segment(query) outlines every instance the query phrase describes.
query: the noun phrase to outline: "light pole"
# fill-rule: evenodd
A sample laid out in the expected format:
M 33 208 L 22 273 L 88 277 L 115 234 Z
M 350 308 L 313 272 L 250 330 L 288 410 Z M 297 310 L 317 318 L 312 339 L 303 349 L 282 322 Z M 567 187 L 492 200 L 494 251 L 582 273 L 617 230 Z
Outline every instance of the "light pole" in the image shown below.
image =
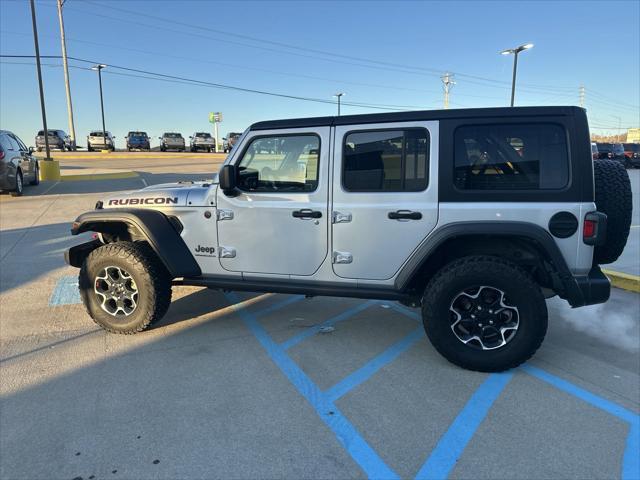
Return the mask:
M 99 85 L 100 95 L 101 113 L 102 121 L 103 141 L 104 149 L 107 150 L 106 136 L 105 119 L 104 114 L 103 95 L 101 75 L 101 70 L 107 67 L 105 64 L 98 64 L 91 68 L 98 72 Z
M 336 97 L 337 97 L 338 103 L 337 102 L 338 108 L 337 113 L 339 117 L 341 113 L 341 97 L 346 94 L 342 92 L 340 92 L 333 95 Z
M 503 50 L 500 54 L 505 55 L 514 54 L 513 73 L 512 81 L 511 98 L 511 107 L 515 106 L 514 105 L 515 93 L 516 75 L 517 67 L 518 54 L 523 51 L 531 48 L 534 46 L 531 42 L 511 49 Z

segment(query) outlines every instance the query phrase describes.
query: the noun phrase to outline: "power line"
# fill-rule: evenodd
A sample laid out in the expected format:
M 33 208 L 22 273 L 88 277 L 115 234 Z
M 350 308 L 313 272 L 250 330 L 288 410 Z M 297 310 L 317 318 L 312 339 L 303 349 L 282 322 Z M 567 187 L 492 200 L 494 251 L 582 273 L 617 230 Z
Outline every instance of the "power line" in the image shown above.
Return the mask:
M 315 55 L 307 55 L 249 44 L 217 39 L 215 40 L 247 47 L 311 58 L 369 68 L 376 68 L 385 70 L 400 71 L 404 73 L 434 76 L 440 76 L 441 69 L 417 66 L 411 66 L 331 52 L 303 47 L 211 28 L 179 21 L 175 19 L 145 14 L 144 18 L 150 18 L 173 25 L 180 25 L 185 27 L 214 33 L 218 35 L 232 36 L 263 44 L 269 44 L 299 51 L 311 52 Z M 454 71 L 456 75 L 470 79 L 466 82 L 499 88 L 508 88 L 510 82 Z M 99 16 L 122 22 L 132 23 L 149 27 L 172 31 L 188 35 L 194 35 L 206 38 L 212 37 L 178 30 L 174 30 L 147 23 L 115 17 L 79 9 L 74 6 L 73 10 L 90 15 Z M 552 85 L 542 85 L 522 83 L 522 89 L 539 90 L 548 91 L 552 89 L 558 91 L 566 90 L 571 92 L 576 87 Z M 140 17 L 139 12 L 103 4 L 88 0 L 84 2 L 103 8 L 134 15 Z M 372 65 L 355 64 L 351 62 L 342 61 L 332 57 L 342 58 L 372 64 Z M 477 81 L 488 82 L 495 85 L 487 85 Z M 322 55 L 330 58 L 318 57 L 317 55 Z
M 327 104 L 337 104 L 337 102 L 332 100 L 312 97 L 306 97 L 241 87 L 230 85 L 211 82 L 155 72 L 116 65 L 109 64 L 110 69 L 117 69 L 138 74 L 137 77 L 151 79 L 165 79 L 193 85 L 197 85 L 243 92 L 311 102 Z M 410 109 L 416 110 L 429 108 L 424 106 L 375 104 L 356 102 L 340 102 L 344 105 L 352 106 L 362 108 L 366 108 L 387 110 Z M 70 60 L 92 64 L 101 63 L 95 61 L 69 56 Z M 3 58 L 33 58 L 33 55 L 0 55 Z M 53 58 L 58 59 L 62 57 L 58 56 L 53 56 L 49 55 L 42 58 Z M 108 72 L 113 75 L 116 72 Z M 124 75 L 121 71 L 117 73 Z

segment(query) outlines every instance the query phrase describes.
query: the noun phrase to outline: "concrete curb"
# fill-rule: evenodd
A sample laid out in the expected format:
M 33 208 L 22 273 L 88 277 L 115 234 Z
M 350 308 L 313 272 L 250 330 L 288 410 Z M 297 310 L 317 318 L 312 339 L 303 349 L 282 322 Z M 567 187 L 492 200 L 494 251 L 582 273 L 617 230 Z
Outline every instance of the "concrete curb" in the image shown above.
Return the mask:
M 634 275 L 603 269 L 603 273 L 609 278 L 611 282 L 614 287 L 630 291 L 637 293 L 640 293 L 640 277 Z
M 130 171 L 124 171 L 126 172 L 105 173 L 89 174 L 67 175 L 61 175 L 60 180 L 64 182 L 69 181 L 83 181 L 106 180 L 119 179 L 139 177 L 138 173 Z

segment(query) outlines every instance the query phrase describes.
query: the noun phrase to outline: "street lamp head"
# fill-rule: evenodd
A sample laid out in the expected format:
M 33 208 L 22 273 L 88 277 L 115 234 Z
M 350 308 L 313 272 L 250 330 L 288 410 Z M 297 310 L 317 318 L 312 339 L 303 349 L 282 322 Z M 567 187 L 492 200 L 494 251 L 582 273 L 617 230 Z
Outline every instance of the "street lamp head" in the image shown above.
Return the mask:
M 508 55 L 516 52 L 515 51 L 514 49 L 507 49 L 500 52 L 501 55 Z
M 97 71 L 103 69 L 107 67 L 107 65 L 103 64 L 98 64 L 92 67 L 91 68 L 91 69 Z
M 345 93 L 341 92 L 334 94 L 334 96 L 340 98 L 340 97 L 345 95 Z
M 534 44 L 531 43 L 527 43 L 519 46 L 515 48 L 507 49 L 500 52 L 500 54 L 505 55 L 513 54 L 518 53 L 525 50 L 533 48 Z
M 524 50 L 530 49 L 534 47 L 534 44 L 532 43 L 528 43 L 523 45 L 519 47 L 517 49 Z

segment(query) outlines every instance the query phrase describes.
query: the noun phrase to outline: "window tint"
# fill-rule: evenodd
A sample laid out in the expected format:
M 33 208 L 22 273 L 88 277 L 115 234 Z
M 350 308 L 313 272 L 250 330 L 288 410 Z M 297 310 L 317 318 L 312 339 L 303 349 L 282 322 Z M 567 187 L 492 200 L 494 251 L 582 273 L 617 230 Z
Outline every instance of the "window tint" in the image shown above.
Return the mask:
M 10 134 L 7 134 L 6 137 L 6 141 L 8 141 L 11 147 L 11 150 L 18 151 L 20 151 L 20 147 L 18 143 L 14 137 Z
M 563 127 L 553 124 L 513 124 L 509 125 L 481 125 L 460 127 L 455 132 L 455 187 L 464 190 L 516 190 L 559 189 L 568 185 L 569 173 L 569 164 L 566 133 Z
M 28 149 L 20 139 L 20 138 L 15 135 L 10 135 L 12 138 L 17 143 L 18 147 L 19 150 L 24 151 L 28 151 Z
M 421 191 L 427 188 L 428 180 L 428 163 L 429 141 L 427 129 L 417 128 L 402 130 L 367 131 L 350 133 L 345 137 L 343 155 L 343 185 L 346 190 L 354 192 L 379 192 Z
M 13 146 L 9 140 L 8 135 L 4 134 L 0 134 L 0 145 L 5 152 L 14 150 Z
M 273 192 L 290 191 L 310 192 L 316 189 L 318 182 L 318 166 L 320 143 L 319 137 L 313 135 L 294 135 L 288 136 L 262 137 L 252 140 L 245 152 L 239 165 L 240 189 L 251 191 Z

